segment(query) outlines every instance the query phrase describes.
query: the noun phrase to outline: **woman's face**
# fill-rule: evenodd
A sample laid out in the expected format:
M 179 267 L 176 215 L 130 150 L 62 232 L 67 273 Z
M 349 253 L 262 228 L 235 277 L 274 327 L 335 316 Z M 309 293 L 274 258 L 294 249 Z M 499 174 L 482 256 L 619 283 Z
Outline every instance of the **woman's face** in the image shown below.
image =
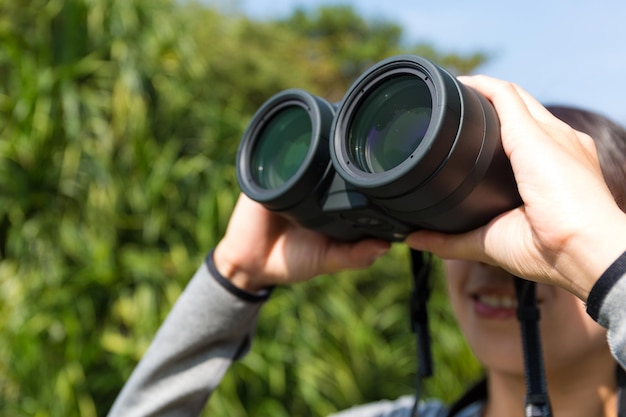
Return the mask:
M 516 316 L 516 298 L 512 276 L 502 269 L 475 262 L 454 260 L 445 262 L 446 279 L 450 301 L 461 329 L 474 353 L 486 368 L 523 375 L 524 369 L 519 325 Z M 606 340 L 606 331 L 588 316 L 583 302 L 568 292 L 559 288 L 537 283 L 537 300 L 541 313 L 540 326 L 545 366 L 547 372 L 556 372 L 580 363 L 590 357 L 611 356 Z

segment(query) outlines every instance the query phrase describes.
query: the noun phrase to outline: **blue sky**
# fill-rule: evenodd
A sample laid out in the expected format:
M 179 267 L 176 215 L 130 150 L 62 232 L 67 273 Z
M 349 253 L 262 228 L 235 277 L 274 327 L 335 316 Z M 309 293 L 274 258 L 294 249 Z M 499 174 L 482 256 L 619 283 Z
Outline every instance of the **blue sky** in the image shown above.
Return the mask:
M 544 103 L 576 105 L 600 112 L 626 126 L 626 0 L 528 0 L 512 2 L 491 0 L 438 0 L 432 1 L 402 0 L 237 0 L 238 8 L 249 16 L 258 19 L 275 18 L 287 15 L 297 6 L 314 8 L 322 4 L 351 4 L 365 18 L 381 18 L 399 24 L 410 42 L 429 42 L 442 52 L 472 52 L 480 50 L 489 54 L 492 59 L 477 72 L 516 82 Z

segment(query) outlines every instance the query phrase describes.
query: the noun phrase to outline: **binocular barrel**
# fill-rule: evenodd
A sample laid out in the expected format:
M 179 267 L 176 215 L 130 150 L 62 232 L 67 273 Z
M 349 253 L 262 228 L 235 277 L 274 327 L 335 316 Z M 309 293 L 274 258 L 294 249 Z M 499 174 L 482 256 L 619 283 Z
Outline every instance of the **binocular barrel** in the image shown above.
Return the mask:
M 483 225 L 496 216 L 521 204 L 512 170 L 501 144 L 498 117 L 491 103 L 476 91 L 463 85 L 447 72 L 424 58 L 411 55 L 400 55 L 380 62 L 362 74 L 350 88 L 340 103 L 333 104 L 302 90 L 286 90 L 270 98 L 254 115 L 241 141 L 237 157 L 237 177 L 242 191 L 252 199 L 304 226 L 341 240 L 354 240 L 369 236 L 394 241 L 402 240 L 412 230 L 425 229 L 454 233 L 467 231 Z

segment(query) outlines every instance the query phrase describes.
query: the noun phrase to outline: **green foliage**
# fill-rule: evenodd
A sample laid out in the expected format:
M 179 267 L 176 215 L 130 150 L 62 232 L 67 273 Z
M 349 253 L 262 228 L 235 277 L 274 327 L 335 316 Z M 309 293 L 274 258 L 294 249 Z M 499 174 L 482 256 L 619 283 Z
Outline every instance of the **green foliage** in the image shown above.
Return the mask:
M 224 15 L 198 4 L 164 0 L 0 0 L 0 409 L 5 416 L 103 416 L 194 270 L 222 233 L 237 194 L 233 163 L 238 141 L 252 113 L 269 96 L 285 88 L 301 87 L 335 100 L 364 65 L 402 50 L 397 26 L 366 23 L 348 8 L 307 16 L 298 12 L 285 22 L 254 22 L 242 17 Z M 413 341 L 406 322 L 407 284 L 406 261 L 400 248 L 365 273 L 346 273 L 279 290 L 265 308 L 253 351 L 228 376 L 205 412 L 221 415 L 320 415 L 351 404 L 410 393 L 413 385 Z M 434 296 L 434 332 L 442 339 L 434 354 L 443 363 L 430 387 L 432 395 L 452 395 L 478 370 L 455 331 L 441 291 Z M 341 25 L 352 28 L 339 44 L 332 40 L 341 33 Z M 457 56 L 458 62 L 480 63 Z M 299 18 L 308 25 L 295 25 Z

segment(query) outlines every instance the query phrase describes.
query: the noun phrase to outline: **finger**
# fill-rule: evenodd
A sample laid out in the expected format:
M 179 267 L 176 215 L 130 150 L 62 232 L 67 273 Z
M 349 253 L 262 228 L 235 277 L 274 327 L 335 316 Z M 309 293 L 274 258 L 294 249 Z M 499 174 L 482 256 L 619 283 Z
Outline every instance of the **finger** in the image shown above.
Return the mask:
M 378 258 L 388 252 L 391 246 L 390 242 L 368 239 L 355 243 L 330 242 L 327 248 L 322 267 L 322 273 L 331 273 L 346 269 L 364 268 L 372 264 Z
M 483 235 L 484 231 L 483 227 L 469 232 L 461 234 L 446 234 L 432 231 L 422 230 L 412 233 L 406 238 L 405 243 L 413 249 L 429 252 L 443 259 L 460 259 L 490 262 L 485 252 Z
M 484 76 L 474 76 L 472 77 L 461 77 L 460 80 L 475 89 L 493 103 L 501 122 L 502 142 L 506 154 L 515 165 L 514 154 L 520 153 L 519 157 L 523 160 L 530 157 L 539 157 L 550 158 L 549 154 L 536 153 L 538 147 L 551 147 L 553 143 L 564 149 L 554 151 L 561 152 L 573 146 L 573 141 L 580 142 L 579 133 L 574 130 L 555 116 L 527 92 L 516 84 Z
M 487 98 L 496 108 L 499 115 L 501 114 L 519 117 L 523 116 L 531 119 L 532 117 L 527 106 L 526 100 L 533 101 L 532 97 L 523 95 L 523 90 L 513 83 L 482 75 L 470 76 L 472 77 L 463 76 L 458 78 L 460 81 L 476 90 Z
M 517 84 L 481 75 L 470 77 L 459 77 L 460 80 L 474 88 L 480 92 L 493 103 L 501 119 L 522 122 L 527 128 L 531 124 L 536 125 L 538 121 L 542 126 L 550 126 L 550 128 L 571 129 L 568 125 L 553 115 L 547 108 L 524 89 Z
M 540 102 L 524 89 L 513 82 L 512 86 L 515 90 L 526 106 L 529 112 L 529 114 L 537 120 L 543 123 L 550 123 L 548 124 L 557 123 L 560 125 L 567 126 L 564 122 L 557 118 Z
M 561 126 L 568 126 L 553 115 L 547 108 L 524 89 L 517 84 L 481 75 L 470 77 L 460 77 L 458 78 L 480 92 L 494 104 L 499 115 L 515 120 L 524 115 L 528 120 L 537 121 L 541 123 L 554 124 Z
M 503 139 L 503 145 L 508 157 L 515 146 L 515 142 L 527 137 L 531 140 L 535 138 L 543 137 L 543 132 L 534 115 L 530 110 L 525 100 L 529 100 L 531 106 L 537 111 L 538 103 L 534 103 L 532 98 L 523 96 L 520 88 L 516 86 L 512 83 L 485 76 L 474 76 L 470 77 L 460 77 L 461 81 L 485 96 L 493 105 L 500 119 Z M 541 117 L 548 117 L 544 115 Z

